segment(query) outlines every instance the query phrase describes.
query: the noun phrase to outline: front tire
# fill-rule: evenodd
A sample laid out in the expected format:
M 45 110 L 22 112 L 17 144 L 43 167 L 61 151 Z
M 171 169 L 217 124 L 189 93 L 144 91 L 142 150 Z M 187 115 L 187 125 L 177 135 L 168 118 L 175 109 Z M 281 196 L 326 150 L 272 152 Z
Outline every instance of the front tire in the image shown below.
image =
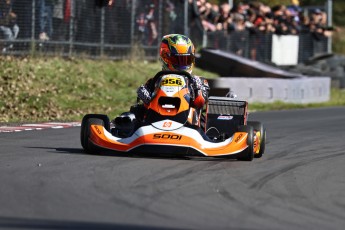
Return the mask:
M 266 134 L 266 130 L 261 122 L 255 121 L 248 121 L 247 124 L 248 125 L 253 127 L 255 133 L 260 132 L 260 137 L 259 144 L 260 142 L 259 152 L 254 154 L 254 157 L 257 158 L 261 158 L 263 155 L 265 151 Z
M 91 132 L 90 127 L 91 129 L 91 125 L 100 125 L 104 126 L 109 132 L 110 126 L 109 118 L 105 115 L 99 114 L 88 114 L 83 117 L 83 119 L 81 125 L 80 140 L 83 148 L 86 153 L 95 154 L 98 149 L 98 147 L 93 144 L 93 143 L 89 141 L 89 139 Z
M 248 126 L 244 125 L 245 126 L 241 126 L 238 128 L 238 132 L 245 132 L 248 134 L 247 139 L 247 143 L 248 147 L 240 153 L 240 154 L 237 158 L 238 160 L 245 161 L 252 161 L 254 157 L 254 130 L 252 126 Z

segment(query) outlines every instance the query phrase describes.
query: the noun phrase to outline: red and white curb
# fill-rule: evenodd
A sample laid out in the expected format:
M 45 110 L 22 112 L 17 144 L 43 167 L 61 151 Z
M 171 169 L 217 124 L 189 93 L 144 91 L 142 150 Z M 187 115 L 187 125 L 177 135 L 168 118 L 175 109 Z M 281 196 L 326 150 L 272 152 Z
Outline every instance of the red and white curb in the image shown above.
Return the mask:
M 0 133 L 17 132 L 35 130 L 40 130 L 52 128 L 53 129 L 58 129 L 74 127 L 80 126 L 82 124 L 79 122 L 46 122 L 48 123 L 32 124 L 25 124 L 18 126 L 0 126 Z

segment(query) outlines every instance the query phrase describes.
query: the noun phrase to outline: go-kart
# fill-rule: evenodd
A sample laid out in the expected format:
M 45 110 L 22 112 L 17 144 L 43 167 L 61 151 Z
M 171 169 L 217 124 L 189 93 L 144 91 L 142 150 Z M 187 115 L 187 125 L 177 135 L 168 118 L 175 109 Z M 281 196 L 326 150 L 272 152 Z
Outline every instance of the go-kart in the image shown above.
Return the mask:
M 247 121 L 248 113 L 247 109 L 248 105 L 247 101 L 242 101 L 227 97 L 209 97 L 204 109 L 197 110 L 191 106 L 195 91 L 190 87 L 191 75 L 185 72 L 161 71 L 154 76 L 155 90 L 150 104 L 145 106 L 138 104 L 132 107 L 130 111 L 124 113 L 110 121 L 107 115 L 99 114 L 86 114 L 82 120 L 80 137 L 83 149 L 89 153 L 97 153 L 110 150 L 117 153 L 138 154 L 147 153 L 151 154 L 185 156 L 223 157 L 247 161 L 252 161 L 254 157 L 258 158 L 264 155 L 266 132 L 261 122 Z

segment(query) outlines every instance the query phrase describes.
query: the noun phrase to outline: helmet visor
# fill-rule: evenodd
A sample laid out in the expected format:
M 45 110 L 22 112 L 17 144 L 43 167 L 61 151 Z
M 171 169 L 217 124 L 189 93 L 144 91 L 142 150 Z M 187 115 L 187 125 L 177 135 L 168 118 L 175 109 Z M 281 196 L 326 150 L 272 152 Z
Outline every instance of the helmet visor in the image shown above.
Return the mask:
M 176 69 L 180 69 L 183 70 L 187 67 L 191 66 L 194 62 L 195 57 L 193 56 L 195 55 L 191 54 L 187 53 L 188 54 L 171 54 L 170 58 L 169 58 L 171 63 Z

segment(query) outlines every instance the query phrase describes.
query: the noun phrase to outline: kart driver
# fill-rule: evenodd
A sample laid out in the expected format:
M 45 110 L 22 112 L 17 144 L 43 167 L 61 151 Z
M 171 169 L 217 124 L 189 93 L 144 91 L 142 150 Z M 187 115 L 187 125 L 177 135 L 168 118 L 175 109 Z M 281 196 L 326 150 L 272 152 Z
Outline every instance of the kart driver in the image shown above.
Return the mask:
M 162 64 L 162 70 L 180 71 L 184 71 L 189 73 L 192 77 L 192 81 L 190 82 L 190 86 L 194 91 L 194 99 L 190 105 L 198 110 L 202 109 L 206 102 L 208 98 L 209 90 L 209 86 L 207 80 L 198 76 L 192 75 L 192 71 L 194 66 L 195 60 L 195 48 L 191 40 L 187 37 L 183 35 L 177 34 L 171 34 L 163 36 L 160 47 L 160 57 L 159 59 Z M 140 86 L 137 90 L 137 96 L 142 100 L 145 105 L 149 104 L 152 98 L 152 94 L 154 91 L 155 83 L 152 77 L 146 83 Z
M 207 80 L 203 78 L 191 74 L 194 66 L 195 58 L 195 49 L 191 40 L 186 36 L 178 34 L 170 34 L 163 37 L 160 46 L 160 61 L 162 64 L 162 70 L 169 71 L 184 71 L 190 73 L 193 80 L 188 84 L 192 91 L 193 96 L 191 100 L 191 106 L 195 108 L 196 114 L 195 121 L 198 122 L 198 118 L 201 114 L 201 111 L 208 99 L 209 87 Z M 118 128 L 116 132 L 118 136 L 129 136 L 137 123 L 132 121 L 136 120 L 140 122 L 143 121 L 146 113 L 146 109 L 153 98 L 153 93 L 155 89 L 155 82 L 154 78 L 150 78 L 146 83 L 140 86 L 137 90 L 137 97 L 145 104 L 137 104 L 130 107 L 130 112 L 124 112 L 118 117 L 116 117 L 113 121 Z

